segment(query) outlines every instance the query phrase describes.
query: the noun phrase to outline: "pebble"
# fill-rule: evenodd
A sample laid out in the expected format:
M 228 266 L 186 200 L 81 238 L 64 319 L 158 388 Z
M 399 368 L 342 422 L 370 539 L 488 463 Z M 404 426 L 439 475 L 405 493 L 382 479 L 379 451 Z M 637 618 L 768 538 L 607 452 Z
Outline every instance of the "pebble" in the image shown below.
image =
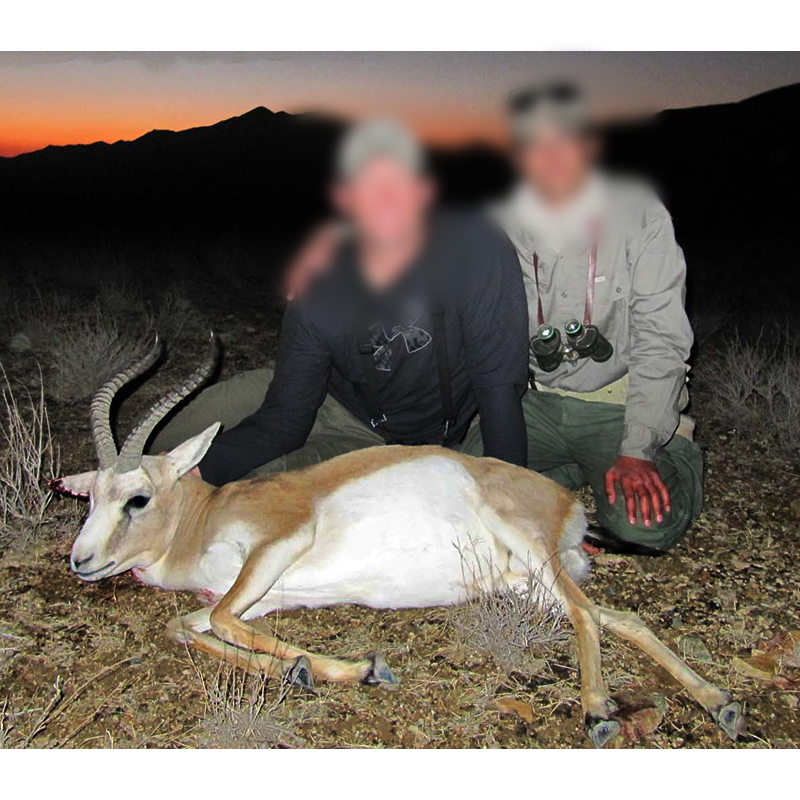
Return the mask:
M 681 655 L 685 658 L 690 658 L 702 662 L 708 662 L 712 661 L 712 655 L 708 648 L 700 637 L 693 635 L 681 636 L 677 641 Z
M 18 332 L 12 336 L 9 345 L 9 349 L 13 352 L 18 352 L 18 353 L 31 351 L 33 347 L 32 341 L 28 335 L 22 332 Z

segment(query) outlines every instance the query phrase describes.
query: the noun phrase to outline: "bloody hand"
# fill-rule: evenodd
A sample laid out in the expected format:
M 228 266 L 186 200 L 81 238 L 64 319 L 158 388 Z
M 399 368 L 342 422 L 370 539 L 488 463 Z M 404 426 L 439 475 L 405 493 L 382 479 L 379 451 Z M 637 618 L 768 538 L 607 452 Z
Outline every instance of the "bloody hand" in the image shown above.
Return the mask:
M 671 511 L 669 491 L 662 480 L 653 461 L 624 456 L 619 456 L 605 476 L 605 488 L 608 500 L 613 505 L 616 501 L 616 484 L 621 487 L 625 502 L 628 519 L 633 526 L 637 520 L 637 500 L 641 517 L 646 527 L 651 527 L 653 513 L 657 522 L 663 522 L 663 513 Z

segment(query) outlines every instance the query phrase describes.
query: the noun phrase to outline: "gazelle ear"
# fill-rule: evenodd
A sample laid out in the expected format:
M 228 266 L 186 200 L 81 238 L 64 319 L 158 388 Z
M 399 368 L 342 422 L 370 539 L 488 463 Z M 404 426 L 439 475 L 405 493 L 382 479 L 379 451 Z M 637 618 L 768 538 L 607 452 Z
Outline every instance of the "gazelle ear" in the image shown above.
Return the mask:
M 97 471 L 94 471 L 55 479 L 50 482 L 49 488 L 53 491 L 61 494 L 65 494 L 80 498 L 88 498 L 89 494 L 97 476 Z
M 201 433 L 188 440 L 169 452 L 166 456 L 176 474 L 176 478 L 180 478 L 199 464 L 209 448 L 222 423 L 217 422 Z

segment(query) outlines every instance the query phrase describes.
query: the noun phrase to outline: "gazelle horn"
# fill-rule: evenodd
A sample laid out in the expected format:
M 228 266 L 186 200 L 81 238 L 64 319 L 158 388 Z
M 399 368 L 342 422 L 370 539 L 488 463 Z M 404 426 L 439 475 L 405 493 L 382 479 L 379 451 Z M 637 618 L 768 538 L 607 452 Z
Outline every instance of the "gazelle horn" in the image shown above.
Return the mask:
M 135 469 L 140 465 L 147 440 L 160 421 L 177 405 L 185 398 L 206 382 L 213 372 L 217 364 L 219 346 L 217 337 L 212 330 L 209 345 L 209 355 L 203 364 L 180 386 L 155 403 L 144 418 L 129 435 L 121 448 L 116 466 L 118 472 L 123 473 Z
M 96 448 L 100 470 L 114 466 L 117 460 L 117 452 L 111 425 L 110 416 L 111 406 L 115 396 L 121 388 L 147 371 L 159 359 L 163 348 L 157 335 L 154 344 L 149 352 L 125 370 L 121 371 L 99 389 L 94 396 L 90 410 L 90 423 L 93 441 Z

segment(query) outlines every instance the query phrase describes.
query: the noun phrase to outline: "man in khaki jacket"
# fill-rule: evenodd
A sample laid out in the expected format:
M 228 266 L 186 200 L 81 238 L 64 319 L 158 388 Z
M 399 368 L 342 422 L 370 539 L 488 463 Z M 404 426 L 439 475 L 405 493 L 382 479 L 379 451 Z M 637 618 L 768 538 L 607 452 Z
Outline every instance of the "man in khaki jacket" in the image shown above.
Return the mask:
M 597 501 L 598 537 L 605 546 L 644 552 L 670 550 L 682 536 L 702 507 L 702 454 L 691 438 L 691 421 L 679 414 L 686 403 L 687 362 L 693 338 L 684 307 L 686 266 L 668 213 L 653 191 L 640 182 L 613 177 L 596 168 L 596 145 L 581 96 L 573 86 L 553 85 L 520 89 L 510 95 L 508 108 L 514 155 L 522 179 L 512 195 L 491 210 L 516 247 L 525 282 L 529 312 L 531 389 L 523 400 L 527 425 L 529 466 L 574 489 L 589 484 Z

